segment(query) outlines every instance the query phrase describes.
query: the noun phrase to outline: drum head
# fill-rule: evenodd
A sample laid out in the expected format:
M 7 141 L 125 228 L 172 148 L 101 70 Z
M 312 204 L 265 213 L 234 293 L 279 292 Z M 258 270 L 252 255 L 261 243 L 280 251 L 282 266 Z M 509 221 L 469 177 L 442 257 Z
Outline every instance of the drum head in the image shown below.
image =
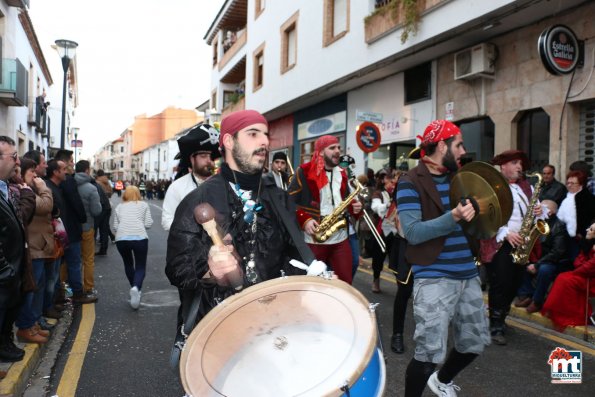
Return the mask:
M 184 389 L 189 395 L 200 396 L 339 396 L 344 393 L 339 388 L 346 384 L 351 385 L 358 380 L 375 353 L 377 335 L 375 314 L 368 309 L 369 303 L 361 293 L 343 281 L 304 276 L 293 276 L 260 283 L 225 300 L 204 317 L 190 335 L 180 361 L 180 373 Z

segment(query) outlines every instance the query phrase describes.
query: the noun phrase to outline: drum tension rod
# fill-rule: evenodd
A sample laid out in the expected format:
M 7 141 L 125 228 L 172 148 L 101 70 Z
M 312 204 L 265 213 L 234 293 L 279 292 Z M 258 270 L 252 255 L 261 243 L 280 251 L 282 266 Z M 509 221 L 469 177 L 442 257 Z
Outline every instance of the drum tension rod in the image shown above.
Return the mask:
M 345 383 L 340 388 L 340 390 L 344 392 L 346 396 L 346 397 L 350 397 L 350 390 L 349 385 L 347 381 L 345 381 Z
M 379 303 L 369 303 L 369 304 L 368 308 L 371 313 L 375 312 L 376 309 L 379 305 Z

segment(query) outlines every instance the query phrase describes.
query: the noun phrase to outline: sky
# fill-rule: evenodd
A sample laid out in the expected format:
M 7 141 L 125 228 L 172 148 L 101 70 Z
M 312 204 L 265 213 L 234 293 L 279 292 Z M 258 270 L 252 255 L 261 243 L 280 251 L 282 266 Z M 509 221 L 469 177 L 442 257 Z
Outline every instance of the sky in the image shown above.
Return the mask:
M 191 110 L 210 98 L 211 50 L 203 38 L 225 0 L 105 0 L 98 2 L 75 0 L 31 0 L 29 13 L 53 79 L 54 104 L 61 108 L 63 74 L 60 57 L 51 46 L 58 39 L 67 39 L 79 43 L 76 54 L 79 103 L 71 126 L 80 128 L 78 138 L 83 140 L 82 158 L 89 158 L 105 143 L 116 138 L 135 121 L 133 117 L 144 114 L 151 116 L 170 106 Z

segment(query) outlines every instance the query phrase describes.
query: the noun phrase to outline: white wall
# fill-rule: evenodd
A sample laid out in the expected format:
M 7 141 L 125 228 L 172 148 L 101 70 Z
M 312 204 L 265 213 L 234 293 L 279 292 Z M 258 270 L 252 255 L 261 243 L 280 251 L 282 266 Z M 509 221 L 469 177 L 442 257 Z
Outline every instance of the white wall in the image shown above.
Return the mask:
M 254 1 L 248 1 L 248 29 L 246 87 L 246 107 L 265 112 L 276 108 L 280 105 L 310 92 L 335 80 L 373 64 L 387 57 L 478 17 L 515 1 L 508 0 L 474 1 L 459 0 L 449 2 L 440 7 L 440 12 L 432 12 L 424 16 L 417 33 L 403 45 L 400 40 L 400 30 L 391 33 L 384 38 L 369 45 L 365 42 L 364 24 L 363 18 L 371 13 L 372 2 L 366 1 L 350 1 L 350 29 L 347 35 L 327 47 L 323 47 L 323 1 L 302 0 L 293 2 L 279 1 L 268 1 L 263 13 L 254 21 Z M 280 55 L 281 39 L 280 26 L 298 10 L 297 63 L 293 69 L 282 75 L 280 73 Z M 253 93 L 252 51 L 265 41 L 264 83 L 262 88 Z

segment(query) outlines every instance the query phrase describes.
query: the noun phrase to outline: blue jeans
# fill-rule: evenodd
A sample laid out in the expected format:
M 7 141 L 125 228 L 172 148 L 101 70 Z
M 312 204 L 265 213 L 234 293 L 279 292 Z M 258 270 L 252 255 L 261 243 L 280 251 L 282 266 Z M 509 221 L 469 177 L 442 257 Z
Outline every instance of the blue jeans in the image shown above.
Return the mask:
M 46 310 L 52 306 L 54 302 L 54 298 L 56 289 L 56 286 L 58 283 L 60 272 L 60 267 L 62 260 L 62 256 L 54 261 L 47 261 L 45 264 L 46 279 L 46 283 L 43 304 L 43 310 Z
M 35 290 L 26 293 L 22 302 L 15 324 L 19 329 L 26 329 L 30 328 L 38 321 L 41 316 L 45 286 L 45 259 L 32 259 L 33 277 L 35 282 L 36 288 Z
M 359 255 L 360 257 L 359 248 L 359 241 L 356 233 L 349 235 L 349 241 L 351 249 L 352 255 L 352 278 L 356 274 L 359 264 Z
M 542 305 L 545 300 L 545 296 L 551 283 L 552 283 L 559 271 L 559 266 L 554 264 L 544 263 L 539 266 L 536 276 L 526 272 L 524 275 L 523 281 L 517 295 L 522 296 L 531 296 L 536 305 Z M 536 282 L 534 287 L 532 281 L 535 276 Z
M 116 242 L 117 248 L 124 262 L 125 273 L 131 287 L 136 286 L 140 291 L 146 272 L 146 264 L 148 249 L 148 239 L 144 239 L 142 240 L 120 240 Z
M 79 241 L 77 242 L 71 242 L 68 246 L 64 251 L 64 259 L 67 265 L 68 278 L 68 282 L 74 294 L 81 293 L 83 292 L 82 281 L 82 273 L 81 266 L 82 268 L 81 249 L 81 242 Z

